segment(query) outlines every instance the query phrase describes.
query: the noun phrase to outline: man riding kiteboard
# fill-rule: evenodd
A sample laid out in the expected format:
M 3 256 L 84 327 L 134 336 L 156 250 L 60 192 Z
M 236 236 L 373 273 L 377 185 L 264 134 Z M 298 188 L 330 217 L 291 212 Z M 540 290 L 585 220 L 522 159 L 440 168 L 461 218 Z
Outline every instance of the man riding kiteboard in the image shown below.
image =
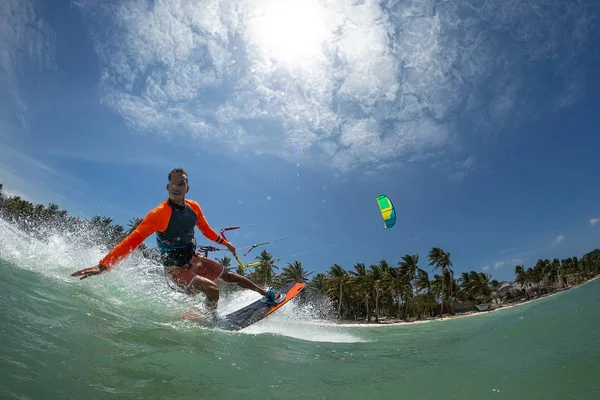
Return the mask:
M 131 253 L 148 237 L 155 232 L 158 246 L 165 271 L 176 285 L 189 294 L 205 293 L 207 300 L 207 307 L 215 316 L 219 295 L 219 287 L 216 281 L 219 277 L 227 282 L 234 283 L 243 288 L 252 290 L 264 296 L 267 304 L 277 304 L 284 298 L 277 289 L 266 291 L 244 276 L 231 272 L 216 262 L 203 256 L 196 248 L 194 227 L 197 227 L 206 238 L 226 247 L 236 257 L 236 247 L 213 230 L 207 222 L 199 204 L 195 201 L 184 198 L 189 189 L 188 174 L 181 168 L 176 168 L 168 174 L 169 183 L 165 186 L 170 196 L 148 213 L 136 229 L 109 252 L 97 265 L 74 272 L 70 276 L 82 276 L 80 280 L 98 274 L 108 269 Z

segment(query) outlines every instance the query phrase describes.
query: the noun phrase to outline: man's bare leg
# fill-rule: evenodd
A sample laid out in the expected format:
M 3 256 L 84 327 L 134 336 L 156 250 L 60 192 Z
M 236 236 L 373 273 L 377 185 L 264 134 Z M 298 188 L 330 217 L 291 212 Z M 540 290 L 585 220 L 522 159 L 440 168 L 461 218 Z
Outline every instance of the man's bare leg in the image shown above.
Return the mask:
M 189 290 L 190 294 L 195 294 L 201 292 L 205 294 L 207 298 L 206 305 L 211 318 L 216 319 L 217 313 L 217 306 L 219 298 L 219 287 L 217 283 L 201 276 L 197 275 L 190 287 Z
M 239 274 L 225 270 L 221 276 L 223 280 L 229 283 L 234 283 L 243 288 L 252 290 L 264 296 L 267 292 L 249 279 Z

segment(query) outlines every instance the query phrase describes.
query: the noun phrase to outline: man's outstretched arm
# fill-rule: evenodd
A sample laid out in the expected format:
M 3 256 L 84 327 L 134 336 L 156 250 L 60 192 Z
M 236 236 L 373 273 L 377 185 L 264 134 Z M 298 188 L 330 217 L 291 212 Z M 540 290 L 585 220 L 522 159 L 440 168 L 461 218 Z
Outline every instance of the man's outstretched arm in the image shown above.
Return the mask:
M 75 272 L 70 276 L 83 276 L 79 279 L 84 279 L 90 276 L 96 275 L 105 270 L 109 269 L 115 264 L 127 256 L 139 246 L 145 239 L 158 230 L 160 223 L 160 215 L 153 210 L 147 214 L 144 219 L 132 233 L 125 238 L 117 245 L 95 266 L 87 268 Z

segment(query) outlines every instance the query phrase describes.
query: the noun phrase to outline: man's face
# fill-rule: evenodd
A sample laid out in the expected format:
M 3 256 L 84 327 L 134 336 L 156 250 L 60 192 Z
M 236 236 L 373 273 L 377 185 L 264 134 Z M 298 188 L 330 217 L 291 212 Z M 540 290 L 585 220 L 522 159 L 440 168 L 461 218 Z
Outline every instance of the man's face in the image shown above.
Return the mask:
M 187 183 L 187 175 L 180 173 L 172 173 L 171 176 L 171 182 L 167 185 L 167 189 L 169 193 L 169 198 L 176 204 L 182 205 L 185 199 L 185 195 L 188 191 L 189 187 Z

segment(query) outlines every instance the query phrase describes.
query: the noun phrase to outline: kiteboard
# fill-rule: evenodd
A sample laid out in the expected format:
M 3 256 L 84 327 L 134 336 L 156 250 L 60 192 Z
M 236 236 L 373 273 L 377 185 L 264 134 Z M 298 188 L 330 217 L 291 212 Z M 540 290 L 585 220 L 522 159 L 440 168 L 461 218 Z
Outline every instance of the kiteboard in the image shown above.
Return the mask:
M 280 289 L 281 295 L 285 297 L 280 302 L 273 305 L 266 304 L 264 297 L 250 304 L 224 316 L 218 317 L 216 321 L 209 322 L 198 319 L 203 324 L 231 331 L 237 331 L 245 328 L 267 317 L 276 311 L 303 291 L 305 287 L 305 283 L 292 282 Z M 194 318 L 184 318 L 187 319 L 196 319 Z
M 235 331 L 245 328 L 265 318 L 280 308 L 304 290 L 305 284 L 296 282 L 292 282 L 280 289 L 281 295 L 285 296 L 282 301 L 273 305 L 266 304 L 264 297 L 238 310 L 226 315 L 219 320 L 218 325 L 223 329 Z

